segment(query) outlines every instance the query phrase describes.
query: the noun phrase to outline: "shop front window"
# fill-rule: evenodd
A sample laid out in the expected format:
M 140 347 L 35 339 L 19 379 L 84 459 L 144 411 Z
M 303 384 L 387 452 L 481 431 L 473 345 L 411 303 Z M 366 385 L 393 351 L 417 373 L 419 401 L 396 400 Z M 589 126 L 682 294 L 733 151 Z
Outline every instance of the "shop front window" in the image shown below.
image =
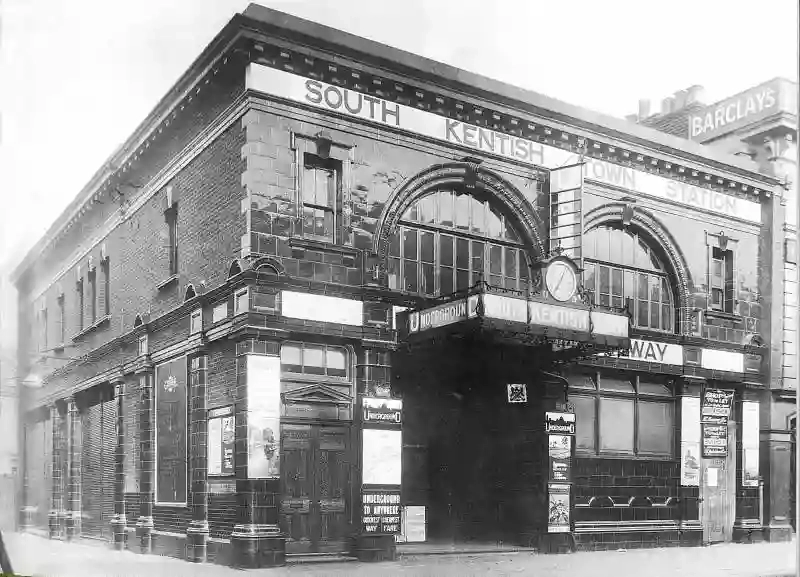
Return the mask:
M 623 308 L 627 306 L 633 316 L 633 325 L 639 328 L 670 332 L 675 330 L 674 298 L 670 279 L 661 260 L 644 240 L 635 232 L 601 225 L 584 234 L 584 256 L 585 260 L 584 285 L 596 304 L 605 307 Z
M 575 407 L 577 425 L 576 436 L 576 448 L 579 454 L 590 456 L 637 456 L 672 457 L 674 452 L 674 399 L 672 391 L 667 384 L 641 377 L 630 380 L 619 377 L 600 375 L 570 375 L 569 399 Z
M 482 278 L 491 285 L 516 290 L 524 290 L 528 277 L 528 262 L 520 236 L 504 215 L 488 204 L 469 195 L 450 190 L 437 190 L 415 202 L 402 217 L 390 240 L 388 260 L 389 287 L 394 290 L 428 296 L 446 295 L 472 286 Z

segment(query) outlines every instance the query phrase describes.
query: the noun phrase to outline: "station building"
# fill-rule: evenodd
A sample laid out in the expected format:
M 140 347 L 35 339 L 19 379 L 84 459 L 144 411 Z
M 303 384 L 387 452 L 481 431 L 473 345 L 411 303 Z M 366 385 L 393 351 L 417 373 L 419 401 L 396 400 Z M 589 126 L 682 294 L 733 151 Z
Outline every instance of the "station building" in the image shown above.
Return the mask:
M 99 538 L 124 548 L 250 567 L 280 564 L 295 555 L 324 554 L 386 559 L 399 547 L 502 542 L 543 551 L 696 544 L 769 538 L 760 482 L 772 453 L 763 439 L 764 399 L 778 364 L 774 302 L 782 302 L 784 286 L 768 273 L 783 262 L 782 250 L 765 241 L 784 217 L 784 183 L 754 161 L 561 102 L 253 4 L 232 19 L 118 151 L 101 168 L 18 267 L 20 368 L 28 384 L 20 393 L 21 480 L 18 486 L 21 524 L 62 539 Z

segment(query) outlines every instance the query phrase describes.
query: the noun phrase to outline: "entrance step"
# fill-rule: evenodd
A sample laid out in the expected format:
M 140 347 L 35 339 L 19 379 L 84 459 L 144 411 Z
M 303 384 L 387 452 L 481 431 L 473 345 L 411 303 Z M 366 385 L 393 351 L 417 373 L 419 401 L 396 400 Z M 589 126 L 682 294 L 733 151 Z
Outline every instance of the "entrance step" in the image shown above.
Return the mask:
M 492 543 L 434 543 L 400 544 L 397 545 L 397 556 L 452 555 L 487 554 L 499 554 L 536 553 L 538 549 L 531 547 L 524 547 Z
M 342 553 L 298 553 L 294 554 L 286 554 L 286 560 L 287 564 L 291 564 L 326 563 L 331 563 L 352 562 L 358 560 L 354 557 L 348 556 Z

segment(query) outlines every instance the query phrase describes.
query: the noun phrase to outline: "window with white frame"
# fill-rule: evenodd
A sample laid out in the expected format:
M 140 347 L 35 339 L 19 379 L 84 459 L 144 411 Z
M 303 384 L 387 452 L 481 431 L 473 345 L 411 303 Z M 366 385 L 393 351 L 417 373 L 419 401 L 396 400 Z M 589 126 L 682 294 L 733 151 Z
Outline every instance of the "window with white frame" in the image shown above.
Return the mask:
M 190 316 L 190 334 L 194 334 L 198 333 L 202 331 L 202 310 L 201 308 L 192 312 Z
M 216 305 L 213 309 L 212 314 L 212 323 L 216 323 L 226 319 L 228 315 L 228 302 L 226 301 Z
M 234 293 L 234 316 L 246 312 L 250 310 L 250 293 L 248 288 L 244 288 L 239 290 Z
M 281 345 L 281 369 L 283 373 L 298 375 L 308 375 L 318 377 L 329 377 L 341 379 L 349 378 L 349 355 L 346 347 L 312 343 L 288 342 Z

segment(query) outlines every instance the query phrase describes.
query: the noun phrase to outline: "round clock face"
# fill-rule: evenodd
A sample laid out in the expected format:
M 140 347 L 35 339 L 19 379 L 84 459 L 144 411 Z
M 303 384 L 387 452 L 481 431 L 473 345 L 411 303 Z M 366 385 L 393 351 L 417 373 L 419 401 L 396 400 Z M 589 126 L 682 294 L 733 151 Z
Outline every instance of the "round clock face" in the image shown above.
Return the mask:
M 547 268 L 545 276 L 545 284 L 551 296 L 558 301 L 563 302 L 570 300 L 574 295 L 577 289 L 577 277 L 574 268 L 567 262 L 556 260 L 551 263 Z

